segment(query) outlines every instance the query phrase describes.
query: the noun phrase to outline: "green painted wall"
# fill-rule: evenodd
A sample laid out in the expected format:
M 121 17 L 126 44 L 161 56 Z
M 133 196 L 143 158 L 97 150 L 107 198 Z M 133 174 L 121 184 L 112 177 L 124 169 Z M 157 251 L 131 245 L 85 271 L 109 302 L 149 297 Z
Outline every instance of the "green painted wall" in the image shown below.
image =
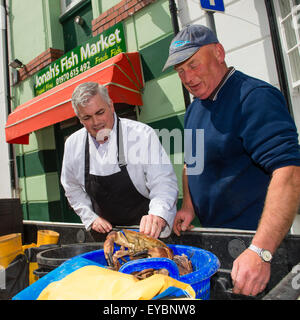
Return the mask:
M 34 81 L 33 77 L 29 78 L 28 78 L 23 81 L 18 83 L 17 85 L 12 87 L 12 108 L 14 109 L 21 104 L 22 104 L 30 100 L 34 97 L 34 91 L 33 86 Z M 18 57 L 18 55 L 15 56 Z
M 95 18 L 99 16 L 102 12 L 101 7 L 101 0 L 91 0 L 92 6 L 93 17 Z
M 64 46 L 63 37 L 63 33 L 62 26 L 59 22 L 59 18 L 61 15 L 60 1 L 46 0 L 44 0 L 45 5 L 44 6 L 44 13 L 45 21 L 44 23 L 46 32 L 47 32 L 46 40 L 48 44 L 48 47 L 50 47 L 63 50 Z
M 99 7 L 100 13 L 102 13 L 106 11 L 120 2 L 120 0 L 102 0 L 98 1 L 99 3 Z
M 59 16 L 57 15 L 60 11 L 60 1 L 46 0 L 41 1 L 31 0 L 9 0 L 10 14 L 10 29 L 12 42 L 11 49 L 12 58 L 17 58 L 27 65 L 27 63 L 50 47 L 61 49 L 63 44 L 62 39 L 62 30 L 58 20 Z
M 39 206 L 40 208 L 40 220 L 45 221 L 63 221 L 61 209 L 53 215 L 51 211 L 46 211 L 53 208 L 53 205 L 48 205 L 48 203 L 56 203 L 54 207 L 57 209 L 60 205 L 60 198 L 59 179 L 57 171 L 57 156 L 54 137 L 53 127 L 51 126 L 37 131 L 30 134 L 29 145 L 19 145 L 16 147 L 17 153 L 16 157 L 18 170 L 20 194 L 20 199 L 23 207 L 24 219 L 36 220 Z M 59 220 L 52 220 L 53 217 L 60 217 Z
M 16 145 L 16 152 L 18 167 L 20 195 L 25 220 L 63 221 L 62 212 L 60 208 L 59 178 L 57 172 L 56 147 L 53 127 L 48 127 L 30 134 L 29 145 Z M 50 47 L 57 49 L 63 49 L 64 45 L 63 40 L 63 32 L 61 24 L 59 23 L 60 11 L 60 1 L 46 0 L 39 1 L 35 0 L 9 0 L 10 9 L 11 59 L 17 58 L 26 64 L 45 51 Z M 12 109 L 34 97 L 33 84 L 33 76 L 21 82 L 12 88 Z
M 148 123 L 162 119 L 168 117 L 174 116 L 174 114 L 181 114 L 184 110 L 184 102 L 182 94 L 182 87 L 177 75 L 173 73 L 173 74 L 163 77 L 152 80 L 146 83 L 145 90 L 143 96 L 144 105 L 141 109 L 139 120 L 143 122 Z

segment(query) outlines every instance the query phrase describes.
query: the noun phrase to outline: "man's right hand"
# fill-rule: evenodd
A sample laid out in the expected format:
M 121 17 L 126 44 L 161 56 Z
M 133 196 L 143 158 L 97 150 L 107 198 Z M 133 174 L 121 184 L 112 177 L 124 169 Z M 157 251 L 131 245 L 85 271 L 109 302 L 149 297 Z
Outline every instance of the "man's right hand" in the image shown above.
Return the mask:
M 180 236 L 180 232 L 190 230 L 195 227 L 191 224 L 195 216 L 194 211 L 195 210 L 189 209 L 183 209 L 183 208 L 177 212 L 174 222 L 173 229 L 174 233 L 178 236 Z
M 106 220 L 103 218 L 99 217 L 94 220 L 94 221 L 91 228 L 95 231 L 101 233 L 107 233 L 111 231 L 112 229 L 112 225 Z

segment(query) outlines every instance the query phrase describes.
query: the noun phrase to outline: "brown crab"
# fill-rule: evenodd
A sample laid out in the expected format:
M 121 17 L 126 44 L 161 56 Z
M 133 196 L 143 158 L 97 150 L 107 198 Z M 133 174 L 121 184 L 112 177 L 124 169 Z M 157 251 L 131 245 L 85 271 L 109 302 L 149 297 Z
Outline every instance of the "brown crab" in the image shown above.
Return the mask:
M 166 244 L 159 240 L 138 232 L 127 230 L 117 231 L 113 231 L 109 233 L 104 243 L 104 253 L 109 267 L 115 270 L 120 270 L 121 265 L 118 259 L 121 258 L 124 262 L 123 257 L 129 254 L 130 259 L 136 259 L 148 257 L 164 257 L 172 260 L 177 264 L 180 276 L 181 275 L 187 274 L 193 271 L 191 262 L 186 255 L 174 255 L 172 249 L 167 246 Z M 152 273 L 149 271 L 146 272 L 142 271 L 136 275 L 140 278 L 144 278 L 156 272 L 166 272 L 163 270 L 161 271 L 156 271 Z M 121 246 L 120 249 L 113 254 L 114 246 L 115 243 Z
M 116 232 L 112 230 L 108 235 L 105 241 L 103 246 L 105 257 L 109 266 L 115 270 L 119 270 L 120 266 L 118 259 L 123 257 L 129 255 L 131 259 L 134 259 L 146 257 L 164 257 L 168 258 L 173 259 L 173 253 L 171 249 L 165 244 L 159 240 L 135 231 L 129 230 L 124 230 Z M 115 243 L 121 246 L 120 249 L 113 254 L 114 246 Z

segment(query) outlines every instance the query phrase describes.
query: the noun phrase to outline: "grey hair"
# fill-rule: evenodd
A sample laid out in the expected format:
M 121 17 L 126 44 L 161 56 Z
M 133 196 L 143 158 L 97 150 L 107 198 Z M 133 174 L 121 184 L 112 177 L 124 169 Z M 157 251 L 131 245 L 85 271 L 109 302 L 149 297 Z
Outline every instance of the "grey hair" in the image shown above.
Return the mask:
M 86 83 L 82 83 L 76 87 L 72 95 L 72 106 L 76 115 L 78 116 L 78 106 L 80 106 L 84 107 L 89 101 L 91 97 L 93 97 L 98 94 L 109 104 L 111 103 L 111 99 L 109 96 L 108 91 L 106 87 L 95 82 L 84 82 Z

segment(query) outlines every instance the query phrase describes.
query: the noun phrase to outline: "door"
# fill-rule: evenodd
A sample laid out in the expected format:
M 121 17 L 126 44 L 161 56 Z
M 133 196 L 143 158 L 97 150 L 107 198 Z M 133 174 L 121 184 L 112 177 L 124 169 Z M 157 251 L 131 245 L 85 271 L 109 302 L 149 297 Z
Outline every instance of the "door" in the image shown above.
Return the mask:
M 83 127 L 82 126 L 77 118 L 75 117 L 57 124 L 54 126 L 55 130 L 55 134 L 57 153 L 58 170 L 59 178 L 61 175 L 62 163 L 63 159 L 64 149 L 64 144 L 67 138 L 73 133 Z M 60 182 L 60 195 L 63 220 L 65 222 L 71 222 L 82 223 L 78 215 L 74 211 L 69 204 L 67 199 L 65 196 L 65 192 Z

